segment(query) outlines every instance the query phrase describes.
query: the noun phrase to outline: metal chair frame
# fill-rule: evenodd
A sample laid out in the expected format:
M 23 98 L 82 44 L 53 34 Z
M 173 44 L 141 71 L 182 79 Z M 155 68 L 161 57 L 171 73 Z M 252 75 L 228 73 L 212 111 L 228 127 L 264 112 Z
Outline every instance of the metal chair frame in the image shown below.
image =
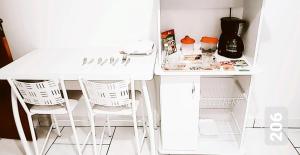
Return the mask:
M 22 107 L 26 113 L 29 123 L 30 130 L 33 141 L 34 150 L 36 155 L 43 155 L 45 147 L 49 139 L 50 134 L 54 126 L 58 135 L 58 136 L 62 136 L 61 135 L 59 127 L 55 114 L 68 114 L 75 139 L 76 145 L 77 150 L 79 155 L 81 155 L 82 151 L 80 148 L 77 134 L 70 104 L 65 85 L 63 80 L 47 80 L 43 82 L 32 83 L 28 82 L 21 82 L 14 79 L 7 79 L 12 89 L 19 101 Z M 28 104 L 43 106 L 48 106 L 50 107 L 59 104 L 66 109 L 66 113 L 57 113 L 49 111 L 52 121 L 52 123 L 47 134 L 45 141 L 41 150 L 38 149 L 37 141 L 36 137 L 33 123 L 32 116 L 40 113 L 36 113 L 31 112 L 27 105 Z M 62 91 L 63 97 L 62 97 L 59 86 L 60 85 Z
M 80 78 L 79 81 L 85 100 L 86 105 L 89 112 L 89 117 L 91 125 L 91 130 L 85 140 L 84 147 L 91 134 L 93 141 L 93 147 L 94 155 L 101 154 L 103 140 L 106 127 L 108 128 L 108 132 L 109 136 L 112 136 L 111 128 L 110 123 L 109 116 L 112 115 L 109 111 L 104 111 L 100 113 L 95 112 L 93 109 L 94 105 L 108 106 L 111 108 L 119 108 L 121 107 L 126 108 L 130 108 L 131 112 L 125 114 L 121 112 L 114 112 L 113 116 L 114 115 L 131 115 L 133 120 L 134 130 L 136 149 L 136 153 L 139 155 L 141 154 L 141 149 L 143 145 L 146 135 L 146 124 L 143 106 L 142 108 L 143 110 L 142 115 L 144 131 L 143 132 L 143 136 L 141 140 L 139 139 L 138 128 L 138 123 L 136 113 L 137 111 L 136 96 L 134 84 L 134 80 L 122 80 L 118 82 L 110 82 L 106 81 L 102 83 L 90 81 Z M 95 116 L 101 114 L 106 115 L 106 120 L 101 136 L 100 141 L 100 145 L 98 153 L 97 152 L 96 140 L 95 127 Z M 104 95 L 105 100 L 101 100 L 101 94 L 103 98 L 103 93 L 108 94 L 113 94 L 108 97 Z M 130 85 L 131 93 L 131 98 L 129 98 L 129 92 L 128 85 Z M 102 104 L 101 101 L 107 102 Z M 126 83 L 126 88 L 123 87 Z M 98 94 L 98 97 L 93 96 Z M 97 102 L 94 101 L 98 98 Z M 112 89 L 106 89 L 110 87 Z

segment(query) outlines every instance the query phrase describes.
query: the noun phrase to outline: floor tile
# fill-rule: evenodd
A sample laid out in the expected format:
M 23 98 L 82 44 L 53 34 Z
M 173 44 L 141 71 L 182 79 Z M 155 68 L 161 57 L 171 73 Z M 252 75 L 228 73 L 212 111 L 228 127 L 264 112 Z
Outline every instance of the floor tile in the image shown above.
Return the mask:
M 124 152 L 129 155 L 135 155 L 136 150 L 135 143 L 134 131 L 133 127 L 117 127 L 114 134 L 113 139 L 111 143 L 108 155 L 119 155 L 124 154 Z M 149 155 L 150 153 L 150 149 L 149 138 L 146 138 L 142 149 L 142 155 Z M 141 137 L 143 130 L 142 132 L 142 128 L 139 128 L 139 136 Z
M 75 139 L 73 134 L 72 129 L 71 127 L 64 127 L 64 129 L 62 131 L 62 136 L 57 138 L 58 139 L 54 142 L 57 144 L 57 143 L 62 144 L 75 144 Z M 86 137 L 90 130 L 90 127 L 76 127 L 76 130 L 78 135 L 79 143 L 82 144 L 83 144 Z M 97 144 L 100 144 L 100 137 L 103 130 L 103 127 L 96 127 L 96 138 Z M 110 144 L 111 139 L 112 138 L 107 135 L 109 134 L 105 134 L 104 141 L 103 139 L 103 144 Z M 91 135 L 87 144 L 92 144 L 93 145 Z M 112 132 L 113 132 L 115 127 L 112 127 Z
M 1 139 L 0 142 L 0 154 L 11 155 L 23 155 L 23 147 L 21 143 L 21 141 L 17 140 L 5 139 Z M 49 129 L 49 127 L 38 127 L 34 130 L 36 130 L 38 147 L 39 147 L 39 151 L 41 150 L 43 145 L 45 141 L 45 139 Z M 44 150 L 45 152 L 49 149 L 51 145 L 55 140 L 57 136 L 56 131 L 57 130 L 52 130 L 52 131 L 50 134 L 49 139 Z M 32 152 L 33 150 L 33 146 L 31 142 L 29 142 L 29 144 L 32 148 Z
M 300 147 L 300 129 L 288 129 L 288 134 L 287 134 L 290 140 L 293 144 L 295 147 Z
M 23 152 L 23 148 L 20 141 L 8 139 L 1 139 L 0 142 L 0 154 L 3 155 L 24 155 L 25 153 Z
M 300 154 L 300 148 L 296 148 L 299 154 Z
M 265 130 L 269 130 L 260 128 L 262 129 L 247 128 L 245 132 L 246 132 L 245 146 L 245 155 L 268 155 L 266 154 L 275 155 L 299 155 L 293 147 L 291 143 L 289 143 L 282 145 L 267 145 L 265 142 Z M 286 138 L 288 137 L 283 137 Z
M 40 150 L 41 150 L 45 141 L 49 128 L 50 127 L 38 127 L 36 128 L 37 138 L 38 136 L 37 140 L 38 146 Z M 44 151 L 46 151 L 50 148 L 52 144 L 55 140 L 57 137 L 57 133 L 55 129 L 53 129 L 50 134 L 49 139 L 45 147 Z M 62 130 L 62 128 L 59 129 Z
M 48 151 L 46 155 L 76 155 L 77 153 L 76 145 L 64 144 L 53 144 L 49 151 Z M 91 145 L 87 145 L 83 153 L 83 155 L 93 155 L 93 146 Z M 109 147 L 109 145 L 103 145 L 101 155 L 106 155 Z M 99 147 L 99 145 L 96 146 Z

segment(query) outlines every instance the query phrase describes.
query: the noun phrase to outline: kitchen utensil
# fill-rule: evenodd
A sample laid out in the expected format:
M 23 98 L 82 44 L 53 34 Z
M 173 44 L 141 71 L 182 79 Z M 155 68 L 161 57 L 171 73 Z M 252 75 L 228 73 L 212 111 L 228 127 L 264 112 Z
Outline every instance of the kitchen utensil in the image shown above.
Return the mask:
M 113 60 L 115 61 L 111 64 L 114 66 L 118 63 L 119 59 L 120 58 L 117 58 Z
M 84 56 L 82 65 L 85 65 L 87 62 L 87 58 L 85 57 Z
M 102 58 L 100 56 L 98 59 L 98 63 L 96 64 L 101 64 L 102 60 Z
M 129 54 L 123 54 L 122 57 L 122 62 L 120 63 L 124 64 L 126 61 L 128 57 L 127 55 Z
M 103 66 L 108 60 L 106 57 L 104 60 L 100 65 Z
M 90 64 L 94 62 L 94 58 L 93 58 L 87 63 Z
M 127 66 L 130 62 L 131 60 L 129 56 L 126 62 L 125 61 L 125 66 Z
M 113 64 L 114 62 L 114 57 L 110 57 L 110 64 Z
M 221 25 L 222 33 L 220 37 L 218 49 L 218 54 L 229 58 L 239 58 L 241 57 L 244 50 L 244 46 L 241 36 L 242 29 L 246 23 L 246 21 L 235 17 L 224 17 L 222 18 L 221 19 Z

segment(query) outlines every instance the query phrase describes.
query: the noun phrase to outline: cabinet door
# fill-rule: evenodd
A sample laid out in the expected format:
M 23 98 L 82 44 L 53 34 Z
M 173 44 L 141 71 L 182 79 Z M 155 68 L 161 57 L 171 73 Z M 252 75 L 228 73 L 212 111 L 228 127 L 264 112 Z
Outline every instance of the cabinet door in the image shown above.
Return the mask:
M 200 77 L 172 76 L 161 76 L 160 94 L 161 114 L 161 127 L 162 149 L 165 150 L 193 150 L 197 148 L 198 130 L 199 108 L 199 99 L 200 93 L 198 88 L 200 87 Z

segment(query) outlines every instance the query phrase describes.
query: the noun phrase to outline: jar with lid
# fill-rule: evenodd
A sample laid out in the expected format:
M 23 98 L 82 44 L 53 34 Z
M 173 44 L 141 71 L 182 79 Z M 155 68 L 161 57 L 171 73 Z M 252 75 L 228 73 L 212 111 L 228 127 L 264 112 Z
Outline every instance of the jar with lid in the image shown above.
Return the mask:
M 209 54 L 213 55 L 216 51 L 217 50 L 218 38 L 210 37 L 205 37 L 207 36 L 203 37 L 202 37 L 200 41 L 201 43 L 201 49 L 203 54 Z
M 193 52 L 194 50 L 195 39 L 192 38 L 187 35 L 186 37 L 185 35 L 185 37 L 181 39 L 181 48 L 180 48 L 182 52 Z
M 202 37 L 200 41 L 201 43 L 201 48 L 200 48 L 202 52 L 201 63 L 202 61 L 202 68 L 205 69 L 210 69 L 212 64 L 214 64 L 216 60 L 214 55 L 217 49 L 217 47 L 218 39 L 213 37 Z

